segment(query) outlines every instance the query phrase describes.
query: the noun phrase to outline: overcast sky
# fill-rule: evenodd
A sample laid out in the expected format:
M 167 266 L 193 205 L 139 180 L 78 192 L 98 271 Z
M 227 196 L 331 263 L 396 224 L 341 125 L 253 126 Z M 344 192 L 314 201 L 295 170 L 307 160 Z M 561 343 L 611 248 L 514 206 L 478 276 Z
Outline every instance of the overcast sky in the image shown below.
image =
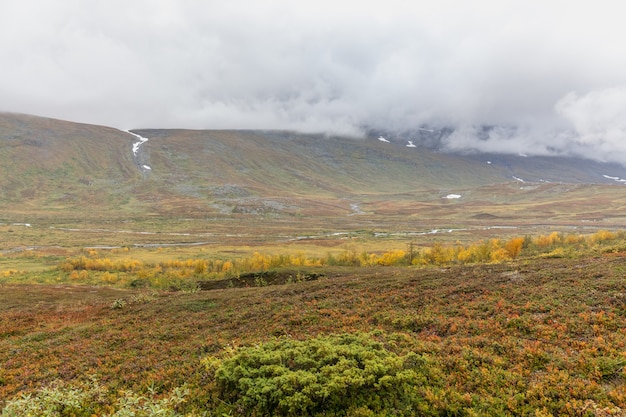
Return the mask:
M 533 154 L 573 154 L 626 163 L 626 29 L 622 2 L 601 0 L 537 1 L 436 0 L 420 1 L 166 0 L 0 0 L 0 111 L 11 111 L 123 128 L 269 128 L 359 135 L 365 126 L 391 131 L 408 128 L 453 126 L 456 130 L 444 143 L 449 149 L 472 149 Z M 477 129 L 483 125 L 497 125 L 486 138 L 478 139 Z

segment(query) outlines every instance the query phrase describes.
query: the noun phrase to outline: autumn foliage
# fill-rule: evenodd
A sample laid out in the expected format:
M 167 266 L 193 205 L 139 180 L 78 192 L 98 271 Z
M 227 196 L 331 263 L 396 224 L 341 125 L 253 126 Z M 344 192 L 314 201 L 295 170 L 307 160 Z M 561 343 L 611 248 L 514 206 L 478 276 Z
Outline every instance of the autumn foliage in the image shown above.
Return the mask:
M 444 266 L 483 263 L 499 263 L 513 260 L 521 256 L 560 257 L 574 256 L 579 252 L 592 250 L 607 251 L 618 250 L 625 237 L 621 232 L 600 231 L 591 235 L 566 234 L 555 232 L 546 235 L 515 237 L 508 240 L 497 239 L 483 240 L 468 244 L 451 244 L 435 243 L 429 246 L 416 247 L 411 245 L 408 251 L 401 249 L 382 252 L 358 252 L 354 250 L 345 250 L 339 253 L 328 253 L 323 256 L 306 256 L 302 252 L 274 255 L 255 252 L 252 256 L 229 259 L 219 259 L 199 258 L 162 260 L 153 264 L 130 258 L 116 260 L 100 257 L 96 251 L 77 257 L 65 259 L 57 268 L 66 273 L 71 281 L 97 282 L 126 285 L 142 281 L 154 287 L 166 287 L 199 279 L 214 279 L 235 277 L 248 272 L 287 268 L 311 268 L 329 266 L 371 267 L 376 266 Z
M 7 281 L 20 279 L 20 272 L 3 278 L 4 289 L 0 297 L 0 415 L 39 415 L 42 406 L 76 417 L 99 415 L 149 415 L 147 409 L 164 411 L 161 415 L 212 416 L 234 415 L 437 416 L 528 415 L 623 416 L 626 409 L 626 297 L 624 257 L 626 246 L 621 232 L 600 232 L 586 236 L 559 233 L 505 240 L 493 239 L 467 244 L 439 244 L 377 253 L 351 250 L 315 257 L 297 253 L 278 255 L 256 254 L 229 259 L 192 258 L 151 262 L 128 259 L 110 259 L 95 251 L 62 261 L 50 274 L 73 283 L 96 282 L 124 287 L 72 285 L 23 285 Z M 245 270 L 266 270 L 287 265 L 328 269 L 338 273 L 316 281 L 294 281 L 291 285 L 211 291 L 169 291 L 172 283 L 233 275 Z M 161 286 L 168 291 L 145 290 L 141 283 Z M 88 381 L 91 375 L 98 376 L 97 386 Z

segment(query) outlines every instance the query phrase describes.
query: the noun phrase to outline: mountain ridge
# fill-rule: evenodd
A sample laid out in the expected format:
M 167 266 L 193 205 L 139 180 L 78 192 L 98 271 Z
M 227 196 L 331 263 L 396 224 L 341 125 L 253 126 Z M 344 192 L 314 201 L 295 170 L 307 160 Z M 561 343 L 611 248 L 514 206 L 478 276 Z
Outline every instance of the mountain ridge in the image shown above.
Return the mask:
M 426 148 L 409 148 L 399 143 L 384 143 L 374 138 L 362 139 L 266 130 L 131 129 L 131 133 L 112 128 L 10 113 L 0 113 L 0 183 L 2 199 L 0 207 L 6 212 L 72 213 L 76 215 L 118 213 L 122 215 L 165 215 L 175 213 L 292 215 L 311 215 L 322 213 L 346 214 L 401 211 L 418 205 L 447 206 L 454 204 L 489 204 L 490 194 L 502 196 L 498 203 L 533 198 L 550 190 L 558 190 L 557 184 L 571 184 L 582 196 L 584 187 L 592 185 L 617 187 L 609 190 L 621 190 L 618 180 L 626 175 L 622 166 L 572 158 L 481 154 L 464 155 L 439 152 Z M 138 140 L 135 134 L 147 138 L 134 156 L 133 145 Z M 518 189 L 527 193 L 520 197 Z

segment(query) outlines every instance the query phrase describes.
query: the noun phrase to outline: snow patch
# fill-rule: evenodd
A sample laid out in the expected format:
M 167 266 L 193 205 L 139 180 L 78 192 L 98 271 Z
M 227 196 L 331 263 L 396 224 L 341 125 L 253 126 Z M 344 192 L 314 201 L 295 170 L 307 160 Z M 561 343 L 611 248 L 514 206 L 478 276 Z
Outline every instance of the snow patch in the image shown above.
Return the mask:
M 352 203 L 351 205 L 350 203 L 350 207 L 352 211 L 353 212 L 349 215 L 360 214 L 365 214 L 365 212 L 363 212 L 358 204 Z
M 132 148 L 133 156 L 135 160 L 138 164 L 143 170 L 143 171 L 147 171 L 152 170 L 150 166 L 144 164 L 140 165 L 139 164 L 137 160 L 138 158 L 138 153 L 141 146 L 149 140 L 149 139 L 144 137 L 129 130 L 124 130 L 124 132 L 128 133 L 134 136 L 138 139 L 138 141 L 133 143 Z
M 405 146 L 407 147 L 416 148 L 416 145 L 412 142 L 414 141 L 409 140 L 407 145 Z
M 447 199 L 458 199 L 462 197 L 461 195 L 457 194 L 448 194 L 448 195 L 444 197 Z
M 622 183 L 626 182 L 626 179 L 621 179 L 620 177 L 616 177 L 607 175 L 603 175 L 604 178 L 613 180 L 617 182 L 622 182 Z
M 521 178 L 514 176 L 511 177 L 514 179 L 516 179 L 514 180 L 524 183 L 527 182 Z
M 387 143 L 389 143 L 391 142 L 382 136 L 381 135 L 378 139 L 379 141 Z
M 146 142 L 148 141 L 148 138 L 142 137 L 141 135 L 134 133 L 129 130 L 124 130 L 124 132 L 128 133 L 136 137 L 138 140 L 137 142 L 133 143 L 132 148 L 133 155 L 136 157 L 140 147 Z

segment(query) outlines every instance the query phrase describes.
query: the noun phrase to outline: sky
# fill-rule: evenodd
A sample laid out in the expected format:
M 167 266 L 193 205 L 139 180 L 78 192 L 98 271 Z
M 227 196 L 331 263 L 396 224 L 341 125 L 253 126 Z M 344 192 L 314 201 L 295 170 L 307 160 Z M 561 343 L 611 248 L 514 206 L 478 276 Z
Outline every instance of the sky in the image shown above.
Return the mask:
M 616 0 L 522 1 L 452 0 L 406 1 L 278 0 L 0 0 L 0 111 L 17 112 L 120 128 L 283 129 L 363 137 L 370 128 L 392 133 L 414 128 L 455 129 L 441 144 L 445 149 L 550 155 L 573 155 L 626 164 L 626 33 L 621 2 Z

